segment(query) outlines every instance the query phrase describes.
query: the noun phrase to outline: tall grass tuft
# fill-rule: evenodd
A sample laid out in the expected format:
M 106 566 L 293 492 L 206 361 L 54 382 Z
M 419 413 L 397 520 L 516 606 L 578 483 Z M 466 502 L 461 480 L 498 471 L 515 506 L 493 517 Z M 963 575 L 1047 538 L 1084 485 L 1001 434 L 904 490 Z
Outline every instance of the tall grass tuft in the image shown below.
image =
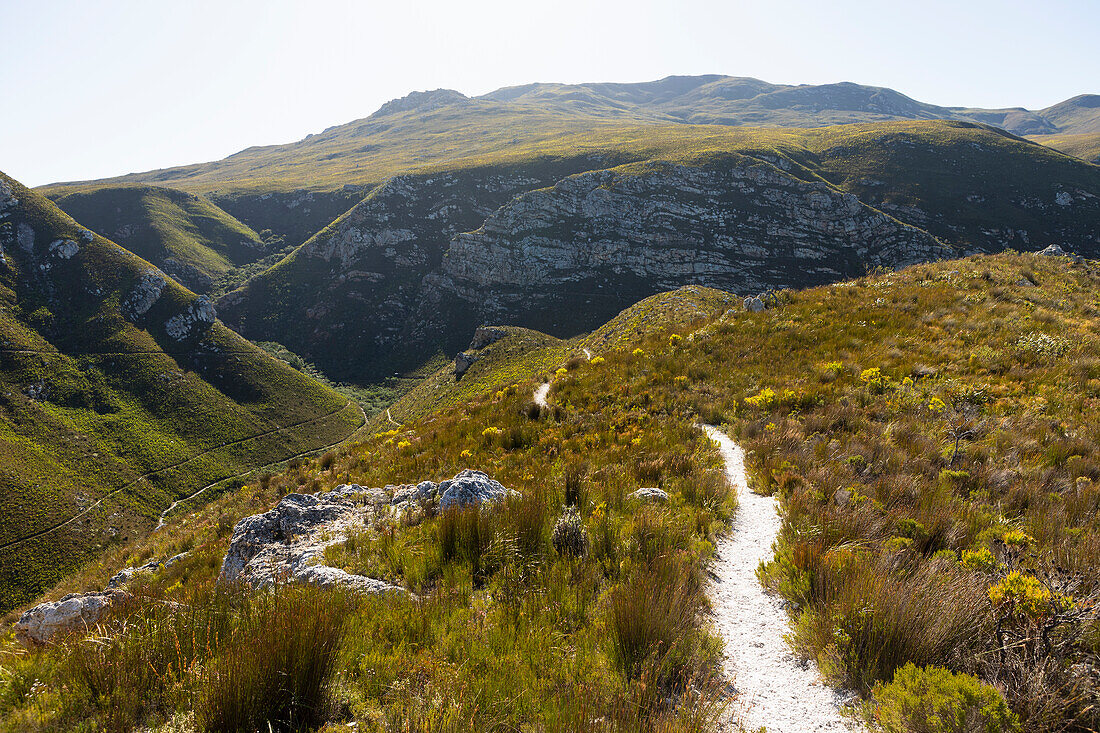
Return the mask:
M 282 587 L 272 594 L 249 597 L 238 609 L 228 637 L 222 640 L 219 653 L 206 670 L 196 710 L 198 728 L 209 733 L 225 733 L 246 730 L 300 731 L 318 727 L 329 719 L 335 707 L 327 688 L 335 671 L 346 618 L 355 605 L 352 597 L 337 591 L 304 587 Z

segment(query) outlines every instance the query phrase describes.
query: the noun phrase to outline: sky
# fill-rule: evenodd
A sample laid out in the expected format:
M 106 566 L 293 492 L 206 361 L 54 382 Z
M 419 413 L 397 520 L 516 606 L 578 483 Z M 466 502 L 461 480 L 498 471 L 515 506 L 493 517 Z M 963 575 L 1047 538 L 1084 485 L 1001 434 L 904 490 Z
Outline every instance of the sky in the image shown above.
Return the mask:
M 386 101 L 416 90 L 451 88 L 473 96 L 504 86 L 534 82 L 648 81 L 670 75 L 713 73 L 757 77 L 770 82 L 815 84 L 845 81 L 891 87 L 919 100 L 947 106 L 1042 108 L 1080 93 L 1100 93 L 1100 53 L 1094 36 L 1100 27 L 1100 0 L 999 1 L 797 0 L 554 1 L 480 0 L 353 2 L 346 0 L 0 0 L 0 169 L 28 185 L 104 177 L 220 158 L 253 145 L 284 143 L 370 114 Z

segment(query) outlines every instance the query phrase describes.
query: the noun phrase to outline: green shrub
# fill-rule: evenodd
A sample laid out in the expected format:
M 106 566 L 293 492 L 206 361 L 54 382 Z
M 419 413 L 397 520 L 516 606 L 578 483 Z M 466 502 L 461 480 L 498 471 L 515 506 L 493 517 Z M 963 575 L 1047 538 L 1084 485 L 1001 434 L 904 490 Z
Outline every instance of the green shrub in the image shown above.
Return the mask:
M 920 668 L 911 663 L 897 670 L 892 683 L 876 685 L 872 693 L 873 703 L 868 706 L 868 722 L 873 728 L 890 733 L 996 733 L 1021 730 L 1018 718 L 1008 707 L 1002 695 L 994 688 L 969 675 L 954 673 L 946 669 L 931 666 Z
M 587 553 L 589 542 L 588 535 L 580 516 L 575 507 L 569 505 L 562 513 L 555 524 L 551 538 L 552 543 L 556 551 L 563 557 L 584 557 Z
M 231 636 L 221 642 L 220 652 L 207 671 L 196 713 L 199 729 L 212 733 L 248 730 L 300 730 L 320 726 L 330 718 L 335 708 L 326 688 L 336 668 L 345 620 L 353 606 L 353 599 L 338 592 L 309 588 L 282 588 L 274 594 L 255 596 L 243 605 Z

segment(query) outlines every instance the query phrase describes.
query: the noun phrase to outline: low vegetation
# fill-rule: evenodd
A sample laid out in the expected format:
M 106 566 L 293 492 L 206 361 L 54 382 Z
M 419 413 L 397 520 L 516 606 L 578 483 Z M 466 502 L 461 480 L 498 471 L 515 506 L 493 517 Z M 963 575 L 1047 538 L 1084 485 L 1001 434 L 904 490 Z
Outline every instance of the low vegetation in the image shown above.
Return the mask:
M 705 626 L 704 566 L 734 507 L 716 452 L 695 425 L 722 422 L 747 451 L 753 490 L 780 496 L 785 521 L 774 559 L 761 568 L 761 580 L 791 602 L 794 647 L 831 678 L 864 694 L 870 721 L 888 731 L 1085 730 L 1097 728 L 1097 508 L 1100 378 L 1096 325 L 1100 272 L 1093 263 L 1006 254 L 919 266 L 831 287 L 784 293 L 762 314 L 724 307 L 672 333 L 658 328 L 554 371 L 548 409 L 529 409 L 536 380 L 500 387 L 247 486 L 70 579 L 66 588 L 95 587 L 115 568 L 191 546 L 191 556 L 135 588 L 139 600 L 98 631 L 28 655 L 6 644 L 0 706 L 8 729 L 154 726 L 164 722 L 210 730 L 256 724 L 255 709 L 279 709 L 273 730 L 355 720 L 366 730 L 712 730 L 720 704 L 715 684 L 721 645 Z M 430 505 L 328 548 L 326 562 L 402 584 L 416 596 L 353 599 L 288 588 L 272 597 L 216 588 L 213 581 L 235 519 L 267 508 L 288 491 L 319 491 L 348 481 L 371 486 L 449 477 L 466 467 L 482 469 L 522 495 L 494 511 L 437 512 Z M 95 680 L 135 653 L 134 669 L 166 669 L 156 656 L 175 642 L 137 642 L 163 619 L 200 639 L 194 619 L 221 607 L 231 628 L 246 629 L 258 641 L 243 649 L 229 630 L 219 645 L 182 646 L 168 673 L 134 672 L 131 683 L 103 693 Z M 303 644 L 280 623 L 253 621 L 283 603 L 315 617 L 316 655 L 286 656 L 280 644 Z M 627 494 L 642 486 L 658 486 L 671 494 L 669 504 L 637 504 Z M 88 649 L 113 650 L 100 661 Z

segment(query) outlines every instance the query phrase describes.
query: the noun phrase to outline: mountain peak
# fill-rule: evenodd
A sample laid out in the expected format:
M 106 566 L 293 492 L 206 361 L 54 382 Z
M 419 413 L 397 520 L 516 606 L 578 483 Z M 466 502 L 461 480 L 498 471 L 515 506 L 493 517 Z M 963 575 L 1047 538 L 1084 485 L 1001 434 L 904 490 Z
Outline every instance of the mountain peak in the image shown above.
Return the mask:
M 403 97 L 389 101 L 381 106 L 371 117 L 377 117 L 409 111 L 428 112 L 443 106 L 464 102 L 470 100 L 467 96 L 457 91 L 449 89 L 437 89 L 428 91 L 415 91 Z

